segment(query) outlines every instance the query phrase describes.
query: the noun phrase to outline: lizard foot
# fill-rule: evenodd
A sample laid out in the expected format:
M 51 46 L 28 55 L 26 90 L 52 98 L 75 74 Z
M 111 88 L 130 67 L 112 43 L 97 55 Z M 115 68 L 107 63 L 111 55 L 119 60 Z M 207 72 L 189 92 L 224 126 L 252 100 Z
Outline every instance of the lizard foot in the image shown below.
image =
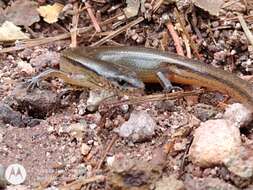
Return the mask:
M 183 91 L 183 89 L 181 87 L 177 86 L 171 86 L 163 90 L 166 92 L 174 92 Z
M 34 77 L 30 79 L 29 78 L 26 82 L 27 86 L 27 91 L 29 92 L 33 90 L 37 87 L 39 86 L 39 78 L 38 77 Z

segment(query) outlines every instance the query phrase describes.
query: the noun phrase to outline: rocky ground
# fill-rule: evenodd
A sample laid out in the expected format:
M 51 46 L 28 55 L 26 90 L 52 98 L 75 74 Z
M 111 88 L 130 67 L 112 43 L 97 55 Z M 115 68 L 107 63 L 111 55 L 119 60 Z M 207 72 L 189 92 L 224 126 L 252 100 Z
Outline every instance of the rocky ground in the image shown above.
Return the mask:
M 178 1 L 174 2 L 152 1 L 112 1 L 94 0 L 83 3 L 73 0 L 58 2 L 40 0 L 35 2 L 25 1 L 0 1 L 0 24 L 7 20 L 19 27 L 22 34 L 28 35 L 32 40 L 25 39 L 14 42 L 1 36 L 1 26 L 0 30 L 0 186 L 9 189 L 143 189 L 172 190 L 243 189 L 248 190 L 253 189 L 253 174 L 252 145 L 253 141 L 251 115 L 247 109 L 226 95 L 204 89 L 204 93 L 174 100 L 147 101 L 139 104 L 123 104 L 110 109 L 110 106 L 100 106 L 98 110 L 92 113 L 87 105 L 107 93 L 85 89 L 79 89 L 66 85 L 60 78 L 40 82 L 39 87 L 27 92 L 27 81 L 48 68 L 58 69 L 60 53 L 67 48 L 75 46 L 144 46 L 177 53 L 200 60 L 207 64 L 232 72 L 245 80 L 252 81 L 252 45 L 238 18 L 238 14 L 242 15 L 250 31 L 253 25 L 253 4 L 249 1 L 195 1 Z M 6 167 L 14 163 L 22 164 L 26 169 L 27 177 L 24 183 L 16 186 L 7 183 L 3 176 Z M 160 93 L 161 87 L 152 86 L 147 89 L 146 94 Z M 114 102 L 129 98 L 125 96 L 108 100 Z M 77 36 L 73 31 L 74 27 L 83 29 Z M 191 86 L 180 86 L 186 91 L 193 90 Z M 136 24 L 130 24 L 141 17 L 145 18 Z M 171 26 L 180 40 L 176 41 Z M 54 16 L 44 16 L 49 12 L 54 13 Z M 176 46 L 180 46 L 184 52 L 180 52 Z M 26 18 L 19 16 L 28 13 Z M 53 7 L 48 11 L 46 5 Z M 9 33 L 5 28 L 4 33 Z

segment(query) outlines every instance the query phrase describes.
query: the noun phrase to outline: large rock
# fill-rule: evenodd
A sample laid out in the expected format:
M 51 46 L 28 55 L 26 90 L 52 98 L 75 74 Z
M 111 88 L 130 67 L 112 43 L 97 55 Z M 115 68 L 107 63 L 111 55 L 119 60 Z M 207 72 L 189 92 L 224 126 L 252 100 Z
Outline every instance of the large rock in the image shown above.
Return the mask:
M 223 162 L 225 158 L 226 160 L 230 155 L 235 153 L 237 149 L 241 144 L 240 134 L 239 129 L 228 121 L 223 119 L 219 119 L 215 120 L 211 120 L 201 123 L 200 127 L 196 130 L 194 135 L 194 139 L 189 152 L 189 156 L 192 162 L 202 167 L 206 167 L 224 163 Z

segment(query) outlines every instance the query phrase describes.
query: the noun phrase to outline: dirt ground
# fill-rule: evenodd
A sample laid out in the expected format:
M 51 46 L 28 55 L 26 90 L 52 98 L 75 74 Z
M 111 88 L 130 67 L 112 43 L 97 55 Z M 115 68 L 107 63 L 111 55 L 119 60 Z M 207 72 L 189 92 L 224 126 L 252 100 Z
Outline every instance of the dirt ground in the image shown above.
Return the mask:
M 216 92 L 210 92 L 205 89 L 203 94 L 172 100 L 147 101 L 139 104 L 118 106 L 111 109 L 105 106 L 94 112 L 87 111 L 87 101 L 89 94 L 89 89 L 78 89 L 68 85 L 61 80 L 56 78 L 40 82 L 39 87 L 27 92 L 27 81 L 36 75 L 49 68 L 59 69 L 59 58 L 62 51 L 71 45 L 79 47 L 88 46 L 121 46 L 125 45 L 155 48 L 160 50 L 179 53 L 174 43 L 182 47 L 184 55 L 233 73 L 248 81 L 252 81 L 253 65 L 252 67 L 253 48 L 245 34 L 238 19 L 237 14 L 243 15 L 249 29 L 252 30 L 253 22 L 253 4 L 248 0 L 236 1 L 224 1 L 223 6 L 210 10 L 190 1 L 165 2 L 155 1 L 115 1 L 93 0 L 83 3 L 73 0 L 59 2 L 65 7 L 66 11 L 62 11 L 57 22 L 49 23 L 41 18 L 28 26 L 20 25 L 22 31 L 28 34 L 35 41 L 23 40 L 27 43 L 17 42 L 0 42 L 0 164 L 6 167 L 11 164 L 16 163 L 22 164 L 26 169 L 27 177 L 24 183 L 19 186 L 8 185 L 7 189 L 141 189 L 189 189 L 193 190 L 212 189 L 253 189 L 253 177 L 245 178 L 235 175 L 223 165 L 219 164 L 208 167 L 201 167 L 191 161 L 187 155 L 193 138 L 194 130 L 199 127 L 200 123 L 222 115 L 227 105 L 237 100 L 229 99 L 227 95 Z M 128 120 L 131 113 L 144 110 L 154 121 L 156 126 L 153 134 L 138 142 L 132 139 L 118 136 L 115 130 Z M 252 144 L 252 133 L 251 128 L 241 130 L 242 143 Z M 127 17 L 123 20 L 117 20 L 116 15 L 123 15 L 125 7 L 134 13 L 139 2 L 140 6 L 136 15 Z M 0 13 L 12 6 L 15 1 L 0 0 Z M 146 94 L 161 93 L 162 88 L 158 85 L 148 87 Z M 87 29 L 76 36 L 72 33 L 70 38 L 69 30 L 76 27 Z M 166 187 L 161 187 L 155 183 L 165 177 L 170 177 Z M 54 1 L 38 0 L 36 6 L 53 5 Z M 179 45 L 175 40 L 171 31 L 170 23 L 179 37 Z M 177 84 L 187 92 L 197 87 Z M 116 159 L 116 169 L 110 166 L 110 158 Z M 141 17 L 145 19 L 135 24 L 130 24 Z M 53 38 L 47 41 L 47 37 L 57 37 L 61 36 L 60 40 Z M 111 101 L 119 101 L 127 97 L 120 97 Z M 43 43 L 37 39 L 45 36 Z M 177 11 L 181 21 L 181 26 L 177 15 Z M 212 12 L 219 12 L 216 17 Z M 22 10 L 15 6 L 17 12 Z M 93 19 L 90 10 L 95 14 Z M 114 34 L 115 30 L 123 30 Z M 28 17 L 31 21 L 35 16 Z M 79 8 L 79 15 L 75 12 Z M 124 159 L 129 160 L 125 164 Z

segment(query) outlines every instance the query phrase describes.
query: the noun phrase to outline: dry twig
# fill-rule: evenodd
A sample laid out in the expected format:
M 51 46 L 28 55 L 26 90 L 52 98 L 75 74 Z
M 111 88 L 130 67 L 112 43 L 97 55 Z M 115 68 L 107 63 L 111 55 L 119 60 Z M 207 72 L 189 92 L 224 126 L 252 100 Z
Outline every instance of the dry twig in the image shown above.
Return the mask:
M 85 2 L 85 7 L 86 5 L 87 11 L 89 16 L 96 31 L 97 32 L 101 32 L 101 29 L 95 16 L 91 8 L 91 5 L 87 2 Z
M 220 20 L 224 22 L 227 21 L 236 21 L 238 19 L 237 15 L 236 17 L 226 18 L 224 20 Z M 245 19 L 253 19 L 253 15 L 246 15 L 242 17 Z
M 73 27 L 70 32 L 71 34 L 71 42 L 70 47 L 74 48 L 75 47 L 77 46 L 77 34 L 78 22 L 79 18 L 78 7 L 78 2 L 77 2 L 75 3 L 74 4 L 74 8 L 73 6 L 74 12 L 74 14 L 72 18 L 72 27 Z
M 164 0 L 158 0 L 158 2 L 156 2 L 156 3 L 153 7 L 152 9 L 154 13 L 155 12 L 159 9 L 162 4 L 163 4 Z
M 181 20 L 180 15 L 180 14 L 176 8 L 175 7 L 174 11 L 176 15 L 177 21 L 180 25 L 185 36 L 190 44 L 191 47 L 194 53 L 197 57 L 199 59 L 201 58 L 198 52 L 198 48 L 197 46 L 190 36 L 185 27 L 185 26 Z
M 102 157 L 98 163 L 96 167 L 96 168 L 98 171 L 101 167 L 108 153 L 111 149 L 113 145 L 116 141 L 118 137 L 119 136 L 115 134 L 113 137 L 105 150 L 105 151 Z
M 253 36 L 246 23 L 242 15 L 238 14 L 238 18 L 241 25 L 245 34 L 252 46 L 253 46 Z
M 27 40 L 20 43 L 25 43 L 20 45 L 17 46 L 0 49 L 0 53 L 4 53 L 21 50 L 23 49 L 32 47 L 49 43 L 70 38 L 71 35 L 70 32 L 69 33 L 61 34 L 57 36 L 45 38 L 36 39 L 32 40 Z M 77 33 L 80 34 L 91 32 L 94 28 L 93 26 L 88 26 L 90 27 L 85 27 L 77 29 Z M 122 13 L 117 15 L 102 22 L 101 25 L 102 26 L 109 24 L 116 20 L 119 16 L 122 16 Z
M 140 17 L 135 20 L 129 23 L 115 31 L 114 31 L 109 35 L 92 44 L 91 45 L 90 47 L 97 47 L 104 44 L 104 43 L 120 34 L 131 27 L 136 25 L 137 24 L 138 24 L 144 20 L 144 18 L 142 17 Z
M 185 45 L 186 51 L 186 55 L 188 58 L 192 58 L 191 50 L 188 38 L 187 37 L 185 34 L 182 34 L 183 40 Z
M 174 42 L 174 43 L 176 50 L 176 51 L 178 55 L 184 56 L 184 53 L 181 45 L 180 40 L 178 36 L 176 30 L 175 32 L 174 27 L 173 25 L 169 20 L 166 24 L 166 26 L 170 33 Z
M 162 39 L 160 40 L 161 48 L 162 51 L 166 51 L 168 46 L 168 40 L 169 42 L 168 37 L 168 32 L 163 32 L 162 35 Z
M 181 178 L 184 173 L 185 168 L 185 164 L 189 151 L 191 145 L 193 140 L 193 137 L 191 137 L 189 143 L 188 143 L 183 155 L 183 157 L 180 164 L 179 174 L 179 178 Z
M 133 97 L 129 99 L 125 100 L 116 101 L 112 102 L 112 101 L 103 103 L 99 106 L 112 107 L 110 108 L 120 106 L 126 104 L 136 104 L 153 101 L 169 100 L 186 97 L 186 96 L 190 96 L 200 94 L 204 92 L 203 89 L 199 89 L 197 90 L 190 91 L 184 92 L 182 91 L 170 93 L 161 93 L 157 94 L 149 95 L 138 97 Z

